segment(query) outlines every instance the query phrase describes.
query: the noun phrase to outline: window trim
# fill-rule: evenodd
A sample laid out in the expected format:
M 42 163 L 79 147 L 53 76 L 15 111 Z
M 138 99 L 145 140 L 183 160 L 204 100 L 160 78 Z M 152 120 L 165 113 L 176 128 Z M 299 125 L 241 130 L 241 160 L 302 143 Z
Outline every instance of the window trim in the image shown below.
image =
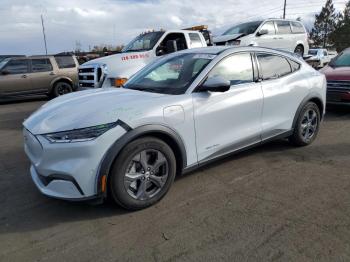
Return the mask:
M 253 55 L 254 57 L 254 52 L 250 51 L 239 51 L 237 52 L 228 54 L 215 63 L 198 84 L 192 91 L 192 93 L 198 93 L 201 86 L 208 78 L 208 76 L 212 71 L 219 63 L 225 59 L 238 54 L 250 54 L 252 66 L 253 74 L 253 78 L 252 82 L 247 83 L 243 83 L 232 85 L 230 85 L 230 90 L 232 86 L 240 86 L 249 84 L 256 83 L 258 82 L 258 78 L 254 79 L 259 75 L 259 72 L 256 64 L 256 67 Z
M 280 54 L 273 53 L 264 51 L 255 51 L 254 54 L 256 61 L 258 69 L 258 81 L 260 82 L 273 81 L 278 80 L 291 75 L 300 70 L 301 68 L 301 63 L 296 61 L 293 59 Z M 286 59 L 291 69 L 291 72 L 277 78 L 271 79 L 263 79 L 262 74 L 261 76 L 262 71 L 261 66 L 258 59 L 258 54 L 267 54 L 277 56 Z M 294 72 L 292 66 L 289 61 L 290 60 L 298 64 L 299 64 L 299 68 L 296 70 Z

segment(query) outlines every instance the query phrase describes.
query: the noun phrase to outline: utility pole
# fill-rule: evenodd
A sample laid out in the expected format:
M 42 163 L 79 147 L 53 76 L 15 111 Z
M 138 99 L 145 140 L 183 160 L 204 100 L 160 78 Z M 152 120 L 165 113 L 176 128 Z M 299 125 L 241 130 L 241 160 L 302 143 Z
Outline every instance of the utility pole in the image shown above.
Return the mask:
M 48 54 L 47 51 L 47 46 L 46 37 L 44 24 L 43 15 L 41 15 L 41 19 L 42 27 L 44 41 L 45 47 L 46 56 Z
M 283 19 L 285 19 L 286 11 L 286 0 L 284 0 L 284 4 L 283 15 Z

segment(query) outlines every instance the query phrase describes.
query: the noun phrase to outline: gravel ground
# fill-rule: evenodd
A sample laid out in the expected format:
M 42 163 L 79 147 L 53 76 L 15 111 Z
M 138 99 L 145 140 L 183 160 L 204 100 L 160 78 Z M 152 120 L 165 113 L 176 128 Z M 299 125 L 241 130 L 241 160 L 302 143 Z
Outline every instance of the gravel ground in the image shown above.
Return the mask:
M 202 168 L 190 174 L 177 178 L 167 196 L 155 206 L 138 212 L 127 212 L 111 203 L 95 206 L 82 203 L 71 203 L 48 198 L 40 194 L 29 177 L 29 163 L 23 151 L 21 131 L 21 122 L 42 104 L 45 100 L 31 100 L 23 102 L 16 102 L 0 105 L 0 261 L 219 261 L 350 261 L 350 108 L 333 108 L 328 111 L 317 140 L 310 147 L 294 148 L 283 139 L 239 154 Z

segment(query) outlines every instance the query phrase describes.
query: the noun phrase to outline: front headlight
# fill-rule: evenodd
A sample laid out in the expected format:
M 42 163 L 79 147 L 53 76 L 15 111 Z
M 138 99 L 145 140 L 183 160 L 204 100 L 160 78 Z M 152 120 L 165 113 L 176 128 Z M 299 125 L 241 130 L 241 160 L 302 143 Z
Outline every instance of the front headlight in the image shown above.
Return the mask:
M 49 142 L 54 143 L 62 143 L 81 142 L 93 140 L 101 135 L 110 129 L 115 127 L 116 125 L 117 127 L 117 122 L 113 122 L 113 123 L 104 124 L 85 128 L 77 129 L 72 130 L 46 134 L 43 135 Z

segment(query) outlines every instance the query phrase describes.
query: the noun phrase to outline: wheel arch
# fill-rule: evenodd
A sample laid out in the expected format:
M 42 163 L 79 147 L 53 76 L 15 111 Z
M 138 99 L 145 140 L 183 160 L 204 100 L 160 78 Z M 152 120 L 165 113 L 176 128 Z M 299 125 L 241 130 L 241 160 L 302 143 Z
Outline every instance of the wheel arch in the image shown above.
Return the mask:
M 321 120 L 323 120 L 324 114 L 324 110 L 325 106 L 320 95 L 316 93 L 312 93 L 303 99 L 303 100 L 300 104 L 296 112 L 294 117 L 293 122 L 292 128 L 294 129 L 299 115 L 304 106 L 309 102 L 314 102 L 318 107 L 320 111 Z
M 70 78 L 62 76 L 63 77 L 59 77 L 52 80 L 50 84 L 50 88 L 49 92 L 50 94 L 53 90 L 53 89 L 58 82 L 63 82 L 67 83 L 71 85 L 72 89 L 74 88 L 73 82 Z
M 102 192 L 102 179 L 105 174 L 108 182 L 111 169 L 113 164 L 115 160 L 126 145 L 135 140 L 140 138 L 149 136 L 161 139 L 163 141 L 168 144 L 173 151 L 176 159 L 177 169 L 177 175 L 181 173 L 183 169 L 187 166 L 187 158 L 185 146 L 180 136 L 172 129 L 168 127 L 161 125 L 157 125 L 151 124 L 138 127 L 139 128 L 131 129 L 128 125 L 126 129 L 127 131 L 125 134 L 114 142 L 105 155 L 101 163 L 97 176 L 97 194 L 106 196 L 106 192 Z

